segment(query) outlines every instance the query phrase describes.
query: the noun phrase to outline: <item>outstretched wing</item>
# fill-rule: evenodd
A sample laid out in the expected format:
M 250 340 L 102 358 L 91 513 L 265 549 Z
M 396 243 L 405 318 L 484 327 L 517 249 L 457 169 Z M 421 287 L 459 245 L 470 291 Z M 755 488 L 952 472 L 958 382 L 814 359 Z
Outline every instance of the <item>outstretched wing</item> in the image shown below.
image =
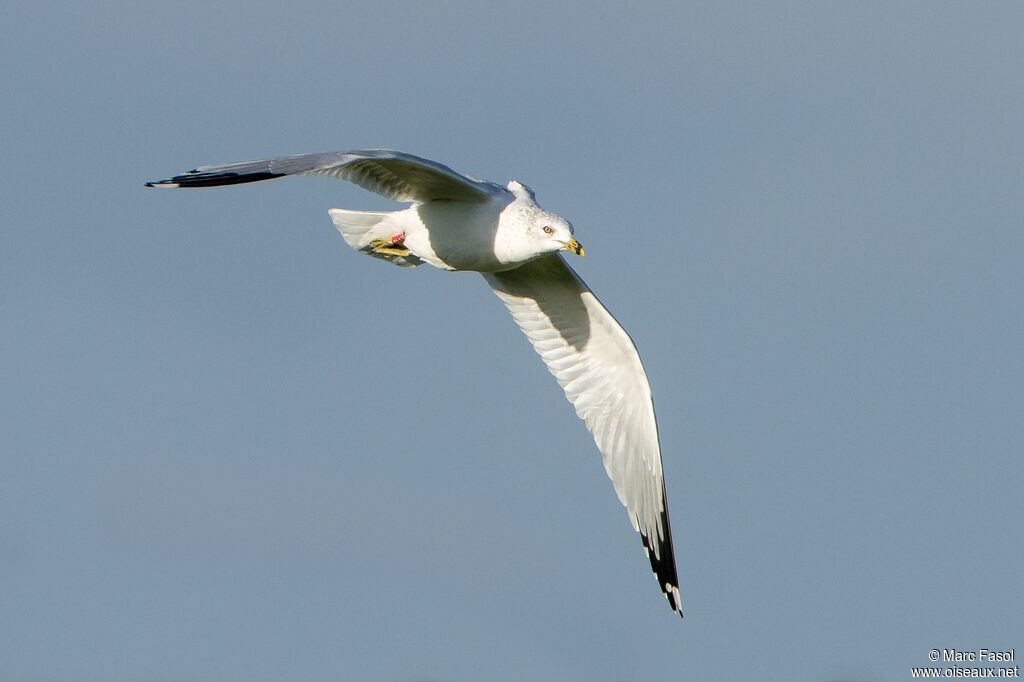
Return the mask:
M 298 174 L 334 176 L 354 183 L 368 190 L 397 201 L 424 202 L 433 200 L 484 201 L 505 190 L 496 184 L 465 176 L 439 163 L 410 154 L 386 150 L 361 150 L 363 151 L 331 152 L 282 157 L 218 165 L 203 166 L 166 180 L 145 183 L 151 187 L 205 187 L 245 183 Z
M 654 572 L 671 605 L 682 616 L 663 476 L 659 439 L 649 383 L 632 340 L 581 279 L 556 253 L 507 271 L 483 274 L 559 383 L 593 435 L 619 499 L 626 507 L 633 525 L 640 533 Z

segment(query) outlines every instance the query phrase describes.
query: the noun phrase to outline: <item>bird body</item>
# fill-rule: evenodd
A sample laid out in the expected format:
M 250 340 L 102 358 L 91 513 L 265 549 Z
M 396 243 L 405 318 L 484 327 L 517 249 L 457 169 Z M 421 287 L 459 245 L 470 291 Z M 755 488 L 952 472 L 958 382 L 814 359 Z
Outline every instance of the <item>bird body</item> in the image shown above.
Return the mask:
M 480 201 L 430 200 L 412 205 L 404 210 L 389 212 L 367 212 L 333 209 L 328 212 L 349 245 L 370 255 L 391 256 L 388 260 L 403 266 L 417 265 L 426 262 L 441 269 L 483 272 L 494 272 L 513 268 L 537 256 L 535 243 L 518 239 L 525 228 L 563 225 L 560 231 L 571 240 L 571 229 L 564 220 L 543 210 L 525 193 L 507 191 L 494 194 Z M 374 252 L 374 245 L 389 241 L 396 235 L 403 235 L 402 246 L 410 253 Z
M 570 222 L 538 206 L 533 190 L 513 179 L 504 186 L 462 175 L 439 163 L 399 151 L 369 150 L 302 155 L 203 167 L 164 181 L 146 183 L 154 187 L 204 187 L 244 183 L 297 174 L 334 176 L 410 206 L 396 211 L 329 210 L 332 219 L 348 244 L 356 250 L 406 268 L 428 263 L 443 270 L 479 271 L 506 306 L 593 435 L 619 500 L 626 506 L 633 527 L 639 531 L 652 568 L 673 610 L 682 614 L 654 408 L 649 383 L 632 339 L 561 256 L 562 250 L 584 255 Z

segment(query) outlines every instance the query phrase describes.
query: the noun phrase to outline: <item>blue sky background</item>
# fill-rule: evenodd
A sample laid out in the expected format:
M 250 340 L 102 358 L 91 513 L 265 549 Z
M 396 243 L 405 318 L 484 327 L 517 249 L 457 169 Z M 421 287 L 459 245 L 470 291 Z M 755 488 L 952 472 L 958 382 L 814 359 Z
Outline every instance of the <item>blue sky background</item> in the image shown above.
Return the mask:
M 14 3 L 0 22 L 3 162 L 0 168 L 0 679 L 21 682 L 353 680 L 576 680 L 679 679 L 902 680 L 936 648 L 1024 650 L 1022 519 L 1024 416 L 1024 7 L 1018 3 L 575 3 L 257 3 Z M 589 255 L 574 265 L 637 341 L 655 393 L 686 620 L 671 615 L 582 423 L 482 278 L 421 268 L 405 271 L 350 251 L 327 218 L 328 207 L 383 208 L 388 202 L 334 179 L 298 178 L 217 190 L 153 191 L 142 184 L 198 165 L 278 155 L 371 147 L 400 148 L 497 182 L 515 178 L 535 187 L 540 204 L 571 219 Z

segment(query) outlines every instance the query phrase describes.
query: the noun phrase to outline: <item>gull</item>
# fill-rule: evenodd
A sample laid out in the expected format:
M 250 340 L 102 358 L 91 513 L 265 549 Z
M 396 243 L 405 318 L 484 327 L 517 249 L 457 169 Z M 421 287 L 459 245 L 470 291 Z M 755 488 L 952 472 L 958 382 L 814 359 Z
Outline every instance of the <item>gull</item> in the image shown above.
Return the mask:
M 628 334 L 564 260 L 561 251 L 585 255 L 569 221 L 540 207 L 531 188 L 513 179 L 503 186 L 459 173 L 439 163 L 407 153 L 387 150 L 365 150 L 298 155 L 200 167 L 169 179 L 146 183 L 150 188 L 207 187 L 247 183 L 291 175 L 319 175 L 340 178 L 395 201 L 410 203 L 403 210 L 383 212 L 330 208 L 329 215 L 351 248 L 405 268 L 427 263 L 443 270 L 480 272 L 505 305 L 592 434 L 614 488 L 642 542 L 654 574 L 673 611 L 682 615 L 656 419 L 650 385 L 635 346 Z

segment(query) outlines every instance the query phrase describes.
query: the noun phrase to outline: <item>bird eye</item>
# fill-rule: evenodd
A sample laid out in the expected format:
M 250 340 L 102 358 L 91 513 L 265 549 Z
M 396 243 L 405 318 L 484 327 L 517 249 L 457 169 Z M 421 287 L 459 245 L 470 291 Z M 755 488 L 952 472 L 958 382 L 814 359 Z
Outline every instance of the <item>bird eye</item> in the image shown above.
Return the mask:
M 544 233 L 549 235 L 553 233 L 554 229 L 549 226 L 544 226 L 543 229 Z

